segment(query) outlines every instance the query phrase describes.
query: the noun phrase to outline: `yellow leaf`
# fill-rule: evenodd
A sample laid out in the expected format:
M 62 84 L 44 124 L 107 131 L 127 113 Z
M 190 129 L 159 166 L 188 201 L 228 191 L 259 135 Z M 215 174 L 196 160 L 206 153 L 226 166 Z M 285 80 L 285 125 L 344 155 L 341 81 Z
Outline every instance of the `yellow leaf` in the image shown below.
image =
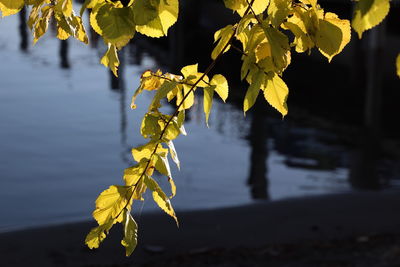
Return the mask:
M 55 10 L 60 13 L 61 13 L 66 17 L 71 17 L 73 10 L 72 4 L 72 0 L 58 0 L 55 6 Z
M 160 0 L 157 9 L 158 16 L 146 24 L 144 25 L 137 25 L 136 30 L 141 33 L 150 37 L 154 37 L 158 38 L 159 37 L 166 36 L 169 28 L 177 21 L 179 10 L 179 0 Z
M 269 43 L 267 42 L 261 42 L 256 48 L 255 54 L 256 56 L 256 62 L 258 62 L 261 60 L 272 56 L 271 51 L 271 47 Z
M 39 18 L 34 26 L 34 41 L 33 39 L 34 44 L 47 32 L 49 21 L 53 13 L 53 8 L 50 7 L 50 6 L 46 6 L 41 9 L 42 15 L 43 16 Z
M 133 19 L 133 14 L 132 10 L 128 7 L 116 7 L 113 5 L 108 3 L 104 3 L 96 8 L 92 10 L 90 17 L 90 22 L 92 27 L 98 34 L 102 36 L 105 41 L 106 42 L 116 46 L 116 47 L 120 48 L 126 45 L 133 37 L 135 33 L 135 25 Z
M 125 210 L 124 213 L 123 227 L 124 231 L 124 237 L 121 243 L 126 249 L 126 255 L 127 257 L 131 255 L 135 249 L 137 245 L 137 234 L 138 228 L 137 224 L 129 212 Z
M 228 97 L 229 89 L 228 82 L 224 76 L 220 74 L 215 74 L 217 75 L 214 75 L 210 82 L 211 85 L 215 86 L 215 91 L 221 98 L 221 99 L 225 102 Z
M 235 11 L 239 10 L 245 7 L 246 6 L 248 6 L 246 2 L 246 0 L 224 0 L 224 3 L 226 7 Z
M 172 199 L 176 194 L 176 186 L 174 180 L 170 177 L 168 177 L 168 180 L 170 184 L 171 188 L 171 194 L 170 199 Z
M 252 11 L 257 15 L 263 13 L 268 6 L 269 4 L 269 0 L 255 0 L 253 1 L 252 6 Z M 243 17 L 243 16 L 246 11 L 248 7 L 248 6 L 247 2 L 246 5 L 242 8 L 238 10 L 237 11 L 239 15 Z M 248 0 L 249 3 L 251 3 L 252 1 L 253 0 Z
M 124 172 L 123 178 L 125 182 L 126 186 L 130 186 L 134 185 L 138 182 L 141 177 L 142 173 L 146 170 L 144 169 L 146 164 L 142 164 L 140 163 L 136 165 L 125 169 Z
M 399 53 L 396 59 L 396 64 L 397 74 L 400 78 L 400 55 Z
M 120 63 L 119 60 L 116 46 L 112 44 L 108 44 L 108 49 L 104 56 L 102 57 L 101 62 L 103 65 L 111 69 L 115 76 L 118 77 L 118 67 Z
M 112 219 L 118 218 L 124 208 L 128 206 L 128 202 L 132 194 L 132 188 L 128 186 L 120 186 L 115 185 L 111 186 L 100 194 L 96 201 L 96 208 L 93 213 L 93 217 L 95 218 L 99 225 L 105 224 Z
M 140 1 L 134 1 L 132 7 L 131 7 L 133 11 L 135 24 L 138 25 L 145 25 L 149 23 L 151 21 L 157 18 L 158 14 L 158 4 L 156 1 L 150 0 L 142 0 Z
M 93 228 L 91 230 L 88 234 L 85 239 L 85 243 L 90 249 L 97 248 L 98 248 L 100 244 L 106 237 L 109 231 L 116 222 L 116 220 L 112 219 L 110 219 L 103 224 Z
M 184 84 L 182 85 L 178 85 L 177 101 L 176 102 L 177 105 L 180 106 L 179 111 L 186 109 L 189 109 L 194 103 L 194 90 L 191 90 L 191 86 Z M 185 97 L 186 95 L 186 99 Z
M 169 148 L 170 154 L 172 159 L 175 163 L 177 166 L 179 170 L 180 168 L 180 163 L 177 153 L 175 149 L 175 147 L 172 141 L 168 141 L 167 144 Z
M 168 126 L 167 127 L 167 122 L 170 120 L 171 116 L 166 115 L 162 115 L 162 120 L 161 118 L 158 122 L 160 126 L 160 128 L 164 130 L 164 128 L 166 128 L 163 135 L 162 140 L 166 142 L 176 139 L 179 135 L 181 133 L 180 126 L 178 126 L 176 122 L 177 118 L 175 116 L 172 120 L 172 123 L 168 124 Z
M 213 50 L 211 56 L 211 57 L 214 61 L 220 53 L 225 53 L 230 49 L 230 45 L 227 46 L 231 38 L 234 33 L 234 29 L 232 25 L 228 25 L 214 33 L 214 42 L 218 42 L 214 49 Z M 222 50 L 225 48 L 224 52 Z
M 141 125 L 141 133 L 144 138 L 150 138 L 154 137 L 157 138 L 160 136 L 161 132 L 161 128 L 158 122 L 159 118 L 159 115 L 155 113 L 146 113 Z
M 157 143 L 153 141 L 150 141 L 150 142 L 142 146 L 137 147 L 132 149 L 132 155 L 135 161 L 139 162 L 143 159 L 150 159 L 151 156 L 157 145 Z
M 161 209 L 169 215 L 174 218 L 178 226 L 178 221 L 175 212 L 169 199 L 163 191 L 155 180 L 148 176 L 145 176 L 144 181 L 148 188 L 153 192 L 152 195 L 154 200 Z
M 346 45 L 350 42 L 351 36 L 351 31 L 350 22 L 347 20 L 342 20 L 338 18 L 336 14 L 330 13 L 326 13 L 324 20 L 320 19 L 319 24 L 319 29 L 316 38 L 316 44 L 322 54 L 327 57 L 329 61 L 336 55 L 342 51 Z
M 275 28 L 266 26 L 267 27 L 263 27 L 266 36 L 271 47 L 272 62 L 274 66 L 277 73 L 281 73 L 288 65 L 290 62 L 290 48 L 288 38 L 287 36 Z
M 167 176 L 167 177 L 171 178 L 172 176 L 169 163 L 167 156 L 167 153 L 156 153 L 155 156 L 156 160 L 155 167 L 156 170 L 163 175 Z
M 361 38 L 364 31 L 368 30 L 376 26 L 382 22 L 389 12 L 390 6 L 389 0 L 360 0 L 357 1 L 354 9 L 354 13 L 352 22 L 352 26 L 358 34 L 359 38 Z
M 283 117 L 288 114 L 288 110 L 286 102 L 288 95 L 288 88 L 284 81 L 276 74 L 274 73 L 272 77 L 268 77 L 268 78 L 265 82 L 264 96 L 270 105 L 276 109 L 281 113 Z
M 23 8 L 24 4 L 24 0 L 0 0 L 0 9 L 3 17 L 15 14 L 17 13 Z
M 208 128 L 209 126 L 208 121 L 212 106 L 214 91 L 214 90 L 216 86 L 209 86 L 211 87 L 205 87 L 204 90 L 204 92 L 203 107 L 204 111 L 206 120 L 206 124 Z
M 264 83 L 265 79 L 266 76 L 262 70 L 258 70 L 252 77 L 249 88 L 248 89 L 245 96 L 244 101 L 244 112 L 247 112 L 255 103 L 260 90 L 263 83 Z
M 177 84 L 175 81 L 169 82 L 171 81 L 165 81 L 157 91 L 154 97 L 153 98 L 152 102 L 149 107 L 149 111 L 153 110 L 157 110 L 161 105 L 160 103 L 163 98 L 168 96 L 168 94 L 176 88 Z
M 273 26 L 277 29 L 283 22 L 285 20 L 292 10 L 292 1 L 290 0 L 270 0 L 267 13 L 268 13 L 268 18 Z

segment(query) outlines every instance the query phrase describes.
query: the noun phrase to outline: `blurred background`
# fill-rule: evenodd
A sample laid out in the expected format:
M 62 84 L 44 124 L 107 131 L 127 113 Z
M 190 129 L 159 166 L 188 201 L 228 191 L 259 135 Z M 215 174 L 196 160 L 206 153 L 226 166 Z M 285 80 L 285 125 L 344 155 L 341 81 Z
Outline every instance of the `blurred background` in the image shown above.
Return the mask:
M 398 101 L 400 79 L 396 76 L 395 59 L 400 49 L 399 29 L 395 20 L 399 11 L 398 2 L 394 2 L 387 21 L 366 34 L 361 42 L 353 31 L 352 42 L 330 63 L 315 49 L 310 56 L 293 53 L 291 64 L 283 76 L 290 90 L 288 101 L 289 113 L 284 119 L 260 96 L 254 109 L 244 117 L 242 109 L 243 98 L 248 86 L 240 81 L 240 54 L 233 50 L 226 54 L 214 71 L 228 77 L 230 92 L 227 105 L 215 98 L 210 120 L 210 130 L 205 125 L 201 92 L 197 95 L 196 104 L 187 115 L 186 129 L 189 135 L 177 139 L 175 143 L 181 162 L 181 172 L 173 167 L 173 175 L 178 187 L 177 195 L 172 201 L 177 212 L 239 206 L 256 202 L 267 202 L 297 197 L 365 191 L 398 191 L 400 183 L 400 128 L 397 117 L 400 112 Z M 179 22 L 170 32 L 168 38 L 156 39 L 145 38 L 138 33 L 129 46 L 120 52 L 120 78 L 116 79 L 99 61 L 106 50 L 104 43 L 93 32 L 89 32 L 90 45 L 86 46 L 74 40 L 61 41 L 55 38 L 55 26 L 51 26 L 46 36 L 33 47 L 31 34 L 26 26 L 28 11 L 0 20 L 0 215 L 0 232 L 90 219 L 97 195 L 111 184 L 123 184 L 122 171 L 134 163 L 130 153 L 131 148 L 145 143 L 139 132 L 141 120 L 152 97 L 151 93 L 145 93 L 139 97 L 137 110 L 130 110 L 130 99 L 138 85 L 141 73 L 148 69 L 159 69 L 178 74 L 181 67 L 199 62 L 199 71 L 204 70 L 211 61 L 210 55 L 213 47 L 213 34 L 217 29 L 235 21 L 235 16 L 217 0 L 189 1 L 182 1 Z M 340 18 L 351 18 L 351 1 L 319 1 L 324 10 L 337 13 Z M 136 214 L 157 210 L 150 196 L 136 206 Z M 166 179 L 160 176 L 157 180 L 168 190 Z M 165 103 L 171 113 L 175 107 Z M 86 12 L 83 20 L 89 21 Z

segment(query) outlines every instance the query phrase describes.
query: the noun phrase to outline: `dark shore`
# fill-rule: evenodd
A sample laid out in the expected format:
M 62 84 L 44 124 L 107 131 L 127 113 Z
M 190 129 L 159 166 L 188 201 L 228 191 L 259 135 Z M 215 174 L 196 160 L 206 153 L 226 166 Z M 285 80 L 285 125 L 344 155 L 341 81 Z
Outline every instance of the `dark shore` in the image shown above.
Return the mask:
M 86 222 L 0 234 L 0 248 L 1 266 L 400 266 L 400 192 L 369 192 L 291 199 L 282 201 L 268 202 L 233 208 L 179 213 L 180 225 L 179 230 L 172 220 L 161 211 L 154 214 L 142 214 L 139 220 L 139 245 L 131 257 L 125 258 L 123 248 L 120 244 L 121 234 L 119 227 L 115 227 L 100 248 L 92 251 L 84 246 L 84 236 L 95 224 L 91 222 Z

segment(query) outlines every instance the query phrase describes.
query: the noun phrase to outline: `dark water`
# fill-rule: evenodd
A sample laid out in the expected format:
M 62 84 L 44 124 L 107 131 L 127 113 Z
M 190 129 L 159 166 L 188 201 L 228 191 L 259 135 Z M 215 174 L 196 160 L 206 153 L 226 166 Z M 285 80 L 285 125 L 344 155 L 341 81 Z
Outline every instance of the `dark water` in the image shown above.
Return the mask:
M 138 78 L 144 70 L 157 67 L 154 58 L 147 53 L 133 56 L 141 59 L 140 65 L 125 64 L 123 75 L 123 89 L 115 90 L 109 89 L 122 84 L 112 84 L 107 70 L 99 64 L 99 56 L 104 50 L 100 42 L 95 50 L 72 40 L 61 48 L 70 51 L 64 61 L 59 57 L 60 43 L 50 33 L 34 47 L 22 43 L 18 30 L 18 15 L 0 20 L 0 197 L 1 231 L 88 219 L 93 209 L 96 196 L 111 184 L 122 184 L 123 169 L 133 164 L 130 154 L 130 148 L 146 142 L 139 134 L 139 125 L 151 98 L 149 93 L 139 97 L 137 110 L 129 110 L 131 96 L 138 85 Z M 186 124 L 188 136 L 178 138 L 175 143 L 181 161 L 182 171 L 173 168 L 173 174 L 178 187 L 178 194 L 172 202 L 179 215 L 179 210 L 206 209 L 247 204 L 256 201 L 272 201 L 285 198 L 347 192 L 352 190 L 369 189 L 393 190 L 397 187 L 399 175 L 398 158 L 368 158 L 369 153 L 342 136 L 333 126 L 323 127 L 303 119 L 282 120 L 276 116 L 270 116 L 260 109 L 244 118 L 243 113 L 236 105 L 214 102 L 209 129 L 205 126 L 201 98 L 199 96 Z M 151 199 L 147 198 L 144 203 L 136 206 L 136 214 L 156 209 Z M 365 182 L 362 174 L 366 166 L 376 166 L 372 180 Z M 163 178 L 159 177 L 160 184 L 167 186 Z

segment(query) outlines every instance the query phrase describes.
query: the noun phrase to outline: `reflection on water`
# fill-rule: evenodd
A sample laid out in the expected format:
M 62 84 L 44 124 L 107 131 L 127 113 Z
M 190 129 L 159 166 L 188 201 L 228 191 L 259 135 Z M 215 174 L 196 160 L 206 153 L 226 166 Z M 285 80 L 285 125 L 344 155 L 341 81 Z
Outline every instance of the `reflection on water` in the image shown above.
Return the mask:
M 98 63 L 105 48 L 102 42 L 92 42 L 92 50 L 72 40 L 60 42 L 50 35 L 39 41 L 38 45 L 30 50 L 30 54 L 22 56 L 12 45 L 16 42 L 21 41 L 21 50 L 28 50 L 26 29 L 20 27 L 19 36 L 12 29 L 18 28 L 15 18 L 8 18 L 0 23 L 0 55 L 8 65 L 0 65 L 2 80 L 0 87 L 0 125 L 7 125 L 0 132 L 1 147 L 0 162 L 0 213 L 7 215 L 0 224 L 0 231 L 9 229 L 85 219 L 89 217 L 96 195 L 111 184 L 122 183 L 121 177 L 123 169 L 133 164 L 130 149 L 145 142 L 139 135 L 140 122 L 151 96 L 145 93 L 138 100 L 138 110 L 129 110 L 129 101 L 134 89 L 138 86 L 140 73 L 149 68 L 154 69 L 160 66 L 158 55 L 148 56 L 160 47 L 139 40 L 120 53 L 121 65 L 118 79 Z M 210 119 L 211 130 L 205 127 L 201 101 L 202 93 L 197 96 L 196 105 L 188 115 L 187 128 L 189 135 L 178 139 L 175 143 L 182 163 L 182 171 L 173 170 L 179 192 L 173 202 L 177 210 L 212 208 L 252 203 L 254 199 L 276 200 L 289 197 L 344 192 L 354 189 L 388 189 L 399 184 L 399 159 L 382 145 L 386 141 L 359 129 L 340 130 L 343 125 L 331 123 L 323 118 L 314 118 L 308 114 L 301 116 L 295 111 L 284 120 L 263 101 L 259 101 L 254 109 L 244 118 L 234 90 L 241 89 L 242 85 L 231 85 L 230 103 L 225 104 L 215 101 Z M 155 208 L 150 200 L 146 200 L 144 211 Z M 163 187 L 169 184 L 161 177 L 156 177 Z M 92 32 L 90 40 L 98 39 Z M 69 68 L 67 72 L 56 67 Z M 167 106 L 172 112 L 173 106 Z

